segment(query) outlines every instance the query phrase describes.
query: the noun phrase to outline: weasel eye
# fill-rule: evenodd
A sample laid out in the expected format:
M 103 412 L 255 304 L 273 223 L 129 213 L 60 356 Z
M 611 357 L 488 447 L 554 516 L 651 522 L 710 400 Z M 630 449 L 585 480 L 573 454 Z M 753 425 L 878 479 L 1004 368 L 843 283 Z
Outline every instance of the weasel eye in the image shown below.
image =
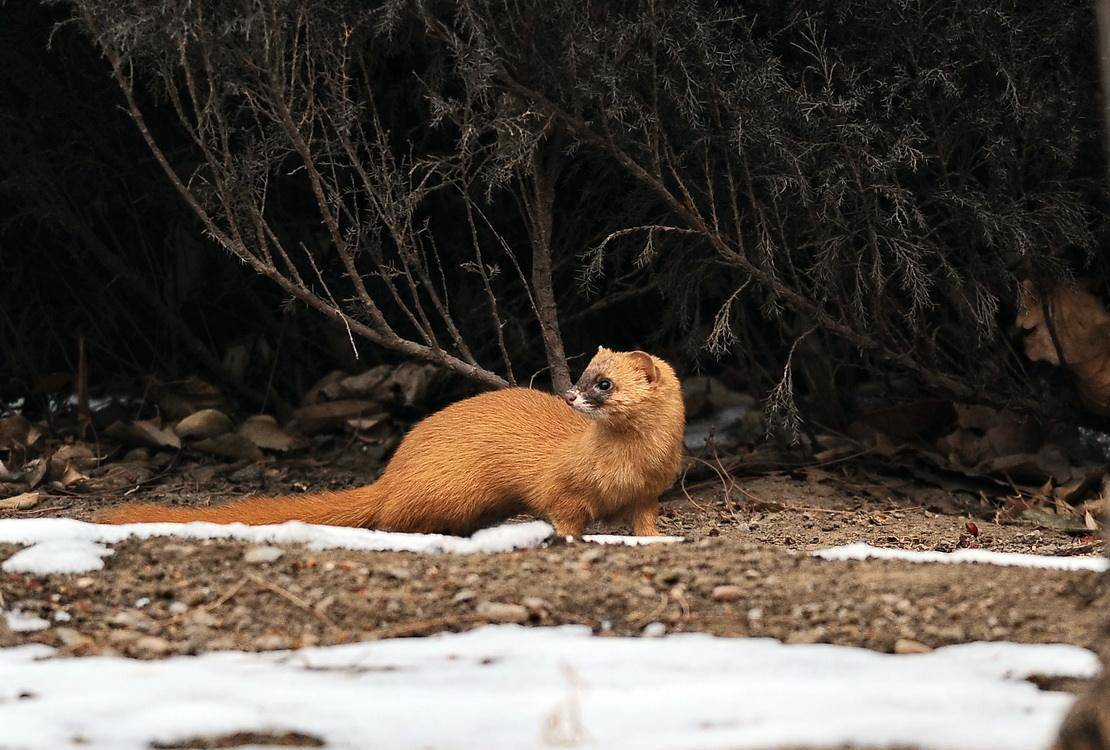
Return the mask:
M 611 381 L 607 379 L 602 379 L 597 382 L 596 386 L 599 390 L 603 391 L 607 391 L 611 390 L 613 385 Z

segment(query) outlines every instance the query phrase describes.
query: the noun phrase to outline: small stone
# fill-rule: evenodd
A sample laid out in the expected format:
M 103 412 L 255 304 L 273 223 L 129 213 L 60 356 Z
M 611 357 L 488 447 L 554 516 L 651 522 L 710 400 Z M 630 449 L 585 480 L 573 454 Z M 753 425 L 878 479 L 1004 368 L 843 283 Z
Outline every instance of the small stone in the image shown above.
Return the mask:
M 643 628 L 642 635 L 645 637 L 661 637 L 666 634 L 667 629 L 665 624 L 661 622 L 651 622 Z
M 189 556 L 195 553 L 197 549 L 195 545 L 174 543 L 164 544 L 162 548 L 164 553 L 175 555 L 179 557 L 184 557 Z
M 288 648 L 289 644 L 289 640 L 283 636 L 275 634 L 266 634 L 257 638 L 254 645 L 260 650 L 275 650 Z
M 747 618 L 749 621 L 756 622 L 763 620 L 764 614 L 763 609 L 758 607 L 754 607 L 749 609 L 747 613 Z
M 134 641 L 132 648 L 134 652 L 141 656 L 148 657 L 162 656 L 168 653 L 173 648 L 169 641 L 159 637 L 158 636 L 143 636 Z
M 109 620 L 110 624 L 125 628 L 133 628 L 138 626 L 143 618 L 137 613 L 125 610 L 114 613 Z
M 712 598 L 717 601 L 726 602 L 731 602 L 739 600 L 742 595 L 742 591 L 740 587 L 735 585 L 718 585 L 713 588 L 712 593 Z
M 88 642 L 88 638 L 73 628 L 65 627 L 54 628 L 53 632 L 64 647 L 73 647 Z
M 272 546 L 255 546 L 246 550 L 243 556 L 243 562 L 250 564 L 262 564 L 271 563 L 282 557 L 284 553 L 281 548 Z
M 186 619 L 189 623 L 200 626 L 209 627 L 218 627 L 220 620 L 215 616 L 209 612 L 204 610 L 196 610 L 189 615 Z
M 467 589 L 463 589 L 454 594 L 452 601 L 456 603 L 461 603 L 476 599 L 476 594 L 473 590 Z
M 898 638 L 894 646 L 894 653 L 899 654 L 923 654 L 933 651 L 931 647 L 916 640 L 905 638 Z
M 522 600 L 522 605 L 529 610 L 531 614 L 539 615 L 543 613 L 547 610 L 548 606 L 547 602 L 543 599 L 538 597 L 527 597 Z
M 92 577 L 84 576 L 76 579 L 75 584 L 77 587 L 82 589 L 90 587 L 95 583 L 94 579 Z
M 168 610 L 171 615 L 181 615 L 185 613 L 189 610 L 189 606 L 183 602 L 179 601 L 174 601 L 168 606 Z
M 397 566 L 392 566 L 385 569 L 384 572 L 391 577 L 398 580 L 407 580 L 411 578 L 412 574 L 411 570 L 405 567 Z
M 749 568 L 744 571 L 744 576 L 749 579 L 755 579 L 760 577 L 761 573 L 757 570 Z
M 592 563 L 601 559 L 605 554 L 604 550 L 599 547 L 593 547 L 583 552 L 579 557 L 579 561 L 586 564 Z
M 484 601 L 478 604 L 475 611 L 479 615 L 493 622 L 506 623 L 525 623 L 529 617 L 529 613 L 526 607 L 516 604 Z

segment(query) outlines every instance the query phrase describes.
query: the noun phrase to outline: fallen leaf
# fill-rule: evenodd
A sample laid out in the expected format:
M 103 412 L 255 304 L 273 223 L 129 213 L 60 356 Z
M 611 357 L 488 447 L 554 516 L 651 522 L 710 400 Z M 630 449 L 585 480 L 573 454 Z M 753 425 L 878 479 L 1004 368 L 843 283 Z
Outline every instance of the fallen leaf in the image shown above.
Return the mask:
M 294 448 L 297 442 L 295 438 L 278 425 L 276 419 L 269 415 L 253 415 L 245 420 L 237 432 L 259 448 L 283 452 Z
M 180 420 L 173 428 L 175 433 L 182 438 L 200 439 L 218 436 L 232 431 L 234 426 L 230 418 L 220 410 L 208 408 L 198 411 Z
M 179 420 L 204 409 L 216 409 L 225 412 L 229 411 L 229 405 L 220 390 L 212 384 L 198 378 L 188 378 L 183 380 L 164 382 L 152 380 L 150 384 L 150 395 L 157 402 L 160 414 L 165 418 L 171 420 Z
M 237 433 L 230 433 L 204 439 L 191 444 L 195 449 L 237 460 L 260 461 L 264 459 L 264 455 L 258 447 L 247 438 Z
M 1084 513 L 1084 524 L 1086 529 L 1092 531 L 1097 531 L 1099 528 L 1099 524 L 1089 510 Z
M 180 449 L 181 445 L 180 437 L 170 429 L 163 427 L 153 420 L 140 420 L 130 423 L 116 422 L 106 430 L 105 435 L 127 445 L 138 447 L 163 448 Z
M 382 412 L 382 406 L 370 400 L 340 400 L 319 403 L 302 407 L 296 410 L 289 425 L 290 429 L 309 435 L 327 431 L 341 430 L 345 425 L 347 420 L 370 414 Z
M 22 510 L 31 508 L 38 504 L 40 497 L 40 493 L 35 491 L 20 494 L 0 501 L 0 510 Z
M 1047 292 L 1047 300 L 1042 300 L 1033 282 L 1027 279 L 1022 286 L 1022 307 L 1017 317 L 1018 324 L 1029 332 L 1025 339 L 1025 352 L 1030 360 L 1065 366 L 1075 374 L 1079 396 L 1090 410 L 1101 415 L 1110 415 L 1110 315 L 1097 296 L 1078 283 L 1064 283 Z

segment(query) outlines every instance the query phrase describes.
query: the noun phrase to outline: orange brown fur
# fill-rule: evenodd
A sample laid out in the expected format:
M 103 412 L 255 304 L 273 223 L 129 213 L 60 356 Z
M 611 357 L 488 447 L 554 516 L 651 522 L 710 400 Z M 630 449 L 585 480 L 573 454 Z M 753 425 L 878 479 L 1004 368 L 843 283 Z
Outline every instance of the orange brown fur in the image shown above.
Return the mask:
M 657 535 L 658 496 L 674 479 L 680 463 L 685 411 L 677 378 L 668 363 L 642 352 L 620 353 L 601 348 L 577 384 L 564 398 L 521 387 L 486 393 L 453 404 L 418 423 L 404 439 L 379 480 L 371 485 L 340 492 L 267 499 L 247 499 L 212 508 L 172 508 L 154 505 L 126 505 L 104 511 L 99 520 L 111 523 L 207 521 L 222 523 L 270 524 L 293 520 L 319 524 L 364 527 L 398 531 L 464 534 L 523 510 L 549 518 L 558 534 L 580 536 L 590 520 L 628 515 L 636 535 Z

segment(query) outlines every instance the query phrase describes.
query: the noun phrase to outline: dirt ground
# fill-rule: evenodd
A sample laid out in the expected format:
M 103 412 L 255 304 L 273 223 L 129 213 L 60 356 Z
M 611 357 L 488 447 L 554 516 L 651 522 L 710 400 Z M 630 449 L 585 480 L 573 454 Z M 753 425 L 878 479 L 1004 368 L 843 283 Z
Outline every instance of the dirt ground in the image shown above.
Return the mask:
M 684 543 L 633 548 L 572 543 L 502 554 L 446 555 L 284 548 L 277 560 L 252 563 L 249 543 L 158 538 L 117 544 L 103 571 L 87 575 L 0 575 L 3 606 L 49 620 L 53 627 L 33 633 L 0 632 L 0 647 L 39 641 L 76 655 L 114 653 L 146 658 L 228 649 L 263 650 L 452 631 L 500 620 L 540 625 L 582 622 L 601 634 L 700 631 L 729 636 L 770 636 L 790 642 L 829 642 L 889 651 L 938 646 L 978 639 L 1073 643 L 1110 655 L 1105 625 L 1110 606 L 1110 590 L 1104 575 L 973 565 L 922 565 L 900 562 L 828 562 L 807 555 L 811 549 L 859 541 L 884 546 L 948 551 L 962 546 L 1053 555 L 1100 554 L 1101 543 L 1030 525 L 1001 525 L 991 522 L 992 510 L 967 496 L 922 489 L 910 500 L 857 492 L 840 479 L 780 474 L 743 479 L 727 499 L 720 483 L 707 480 L 670 491 L 664 504 L 661 531 L 685 537 Z M 248 493 L 273 493 L 355 485 L 372 480 L 374 463 L 342 450 L 330 460 L 296 460 L 275 464 L 178 466 L 130 494 L 126 499 L 201 505 Z M 122 497 L 51 497 L 32 510 L 8 513 L 7 517 L 89 517 L 93 511 Z M 0 560 L 17 551 L 16 545 L 0 545 Z M 610 524 L 594 530 L 626 532 Z

